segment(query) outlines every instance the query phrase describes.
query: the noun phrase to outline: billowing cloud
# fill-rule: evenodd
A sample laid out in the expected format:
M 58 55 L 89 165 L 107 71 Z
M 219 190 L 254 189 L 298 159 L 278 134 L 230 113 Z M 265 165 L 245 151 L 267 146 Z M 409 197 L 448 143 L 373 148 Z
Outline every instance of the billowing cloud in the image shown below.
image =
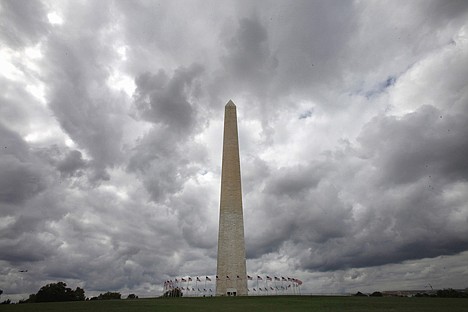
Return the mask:
M 304 293 L 422 288 L 429 282 L 436 287 L 465 287 L 468 240 L 467 102 L 468 8 L 465 2 L 423 1 L 403 6 L 397 3 L 316 1 L 238 3 L 164 2 L 115 2 L 9 1 L 0 2 L 0 268 L 0 284 L 7 296 L 20 300 L 49 281 L 64 280 L 70 287 L 83 286 L 89 296 L 106 290 L 147 296 L 160 295 L 162 281 L 180 276 L 215 275 L 224 106 L 230 98 L 237 104 L 248 271 L 254 274 L 273 274 L 302 277 Z
M 2 152 L 2 156 L 0 160 L 0 166 L 2 174 L 0 180 L 0 201 L 6 204 L 15 204 L 20 203 L 34 196 L 43 190 L 45 186 L 42 177 L 41 168 L 36 168 L 36 162 L 32 159 L 28 146 L 19 135 L 5 128 L 0 125 L 0 143 Z

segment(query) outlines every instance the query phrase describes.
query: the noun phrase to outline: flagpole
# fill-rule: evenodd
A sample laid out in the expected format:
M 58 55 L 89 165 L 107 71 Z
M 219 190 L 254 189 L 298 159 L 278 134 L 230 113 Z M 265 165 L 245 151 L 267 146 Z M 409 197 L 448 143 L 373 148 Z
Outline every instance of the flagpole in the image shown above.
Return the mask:
M 189 276 L 187 280 L 187 287 L 191 286 L 190 285 L 191 277 Z M 190 292 L 190 289 L 188 289 L 188 292 Z

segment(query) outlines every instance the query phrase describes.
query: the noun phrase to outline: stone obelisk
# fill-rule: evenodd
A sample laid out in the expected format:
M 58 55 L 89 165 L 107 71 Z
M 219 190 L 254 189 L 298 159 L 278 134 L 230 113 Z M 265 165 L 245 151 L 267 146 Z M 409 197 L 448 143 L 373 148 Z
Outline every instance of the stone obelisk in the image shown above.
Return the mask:
M 217 267 L 216 296 L 242 296 L 248 295 L 246 269 L 243 215 L 240 165 L 237 122 L 236 105 L 230 100 L 225 107 L 224 132 L 223 145 L 222 168 L 219 224 Z

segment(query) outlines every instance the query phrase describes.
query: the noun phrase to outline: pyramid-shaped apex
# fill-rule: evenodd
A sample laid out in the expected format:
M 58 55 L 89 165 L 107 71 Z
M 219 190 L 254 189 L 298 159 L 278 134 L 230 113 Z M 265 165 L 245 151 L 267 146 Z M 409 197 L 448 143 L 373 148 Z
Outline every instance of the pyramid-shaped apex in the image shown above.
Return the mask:
M 233 100 L 229 100 L 229 102 L 225 105 L 228 107 L 235 107 L 236 105 L 231 101 Z

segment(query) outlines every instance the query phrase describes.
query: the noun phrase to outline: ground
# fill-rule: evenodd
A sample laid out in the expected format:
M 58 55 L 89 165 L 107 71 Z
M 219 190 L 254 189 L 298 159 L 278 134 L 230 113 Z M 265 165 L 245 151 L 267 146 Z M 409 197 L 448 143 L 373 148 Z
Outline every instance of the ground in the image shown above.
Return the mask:
M 455 312 L 468 311 L 468 299 L 436 298 L 411 298 L 385 297 L 381 298 L 371 297 L 351 297 L 291 296 L 265 297 L 244 297 L 188 298 L 169 298 L 125 300 L 90 301 L 82 302 L 46 303 L 11 305 L 4 305 L 0 307 L 1 312 L 18 311 L 50 312 L 61 311 L 73 312 L 116 311 L 120 312 L 173 311 L 189 311 L 193 312 L 200 311 L 206 312 L 213 311 L 221 311 L 225 312 L 234 311 L 253 311 L 260 312 L 265 311 L 269 312 L 280 311 L 310 311 L 323 312 L 345 311 L 349 312 L 376 311 L 408 312 L 421 311 L 448 311 Z

